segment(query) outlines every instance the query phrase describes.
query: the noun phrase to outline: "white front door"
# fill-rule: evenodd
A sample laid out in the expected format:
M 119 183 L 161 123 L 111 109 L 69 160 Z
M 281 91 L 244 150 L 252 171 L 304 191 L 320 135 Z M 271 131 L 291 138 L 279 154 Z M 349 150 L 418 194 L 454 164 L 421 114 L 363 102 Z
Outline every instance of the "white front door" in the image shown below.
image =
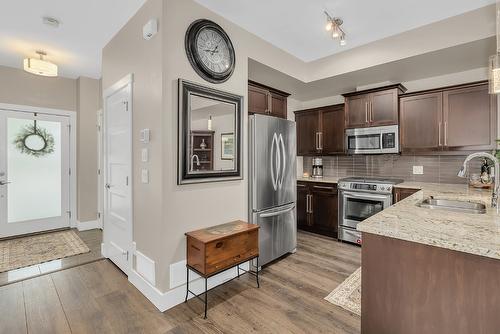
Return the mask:
M 131 267 L 132 257 L 130 253 L 132 242 L 132 193 L 131 164 L 132 160 L 131 139 L 131 82 L 105 97 L 104 128 L 104 138 L 105 142 L 104 151 L 105 200 L 104 207 L 104 230 L 105 256 L 111 260 L 124 272 L 128 274 Z
M 70 136 L 69 117 L 26 112 L 21 112 L 0 110 L 0 238 L 61 228 L 70 227 L 70 203 L 69 198 L 70 176 Z

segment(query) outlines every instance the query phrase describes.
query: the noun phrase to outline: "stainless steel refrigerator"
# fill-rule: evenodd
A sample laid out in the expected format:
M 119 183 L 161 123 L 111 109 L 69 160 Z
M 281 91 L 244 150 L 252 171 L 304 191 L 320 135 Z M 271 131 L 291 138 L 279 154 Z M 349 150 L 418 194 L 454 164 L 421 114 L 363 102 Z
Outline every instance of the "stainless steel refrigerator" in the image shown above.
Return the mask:
M 264 265 L 287 253 L 295 251 L 297 243 L 296 204 L 296 127 L 295 122 L 279 118 L 262 115 L 250 115 L 249 120 L 249 154 L 250 158 L 249 207 L 250 211 L 249 216 L 251 223 L 259 225 L 259 265 Z

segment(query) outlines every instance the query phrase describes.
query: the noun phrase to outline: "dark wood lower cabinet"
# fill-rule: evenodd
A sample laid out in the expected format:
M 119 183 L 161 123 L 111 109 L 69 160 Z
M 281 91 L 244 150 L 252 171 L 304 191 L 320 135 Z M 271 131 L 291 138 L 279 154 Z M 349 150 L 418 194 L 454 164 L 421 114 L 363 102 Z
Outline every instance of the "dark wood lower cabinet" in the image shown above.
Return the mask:
M 419 191 L 419 189 L 405 188 L 399 188 L 395 187 L 393 190 L 393 202 L 396 203 L 410 196 Z
M 338 192 L 336 184 L 317 183 L 305 182 L 297 182 L 297 227 L 303 230 L 319 234 L 336 238 L 338 237 Z
M 361 334 L 397 333 L 412 334 L 430 333 L 451 334 L 488 333 L 499 333 L 500 325 L 500 264 L 499 260 L 446 249 L 367 233 L 363 233 L 362 259 Z

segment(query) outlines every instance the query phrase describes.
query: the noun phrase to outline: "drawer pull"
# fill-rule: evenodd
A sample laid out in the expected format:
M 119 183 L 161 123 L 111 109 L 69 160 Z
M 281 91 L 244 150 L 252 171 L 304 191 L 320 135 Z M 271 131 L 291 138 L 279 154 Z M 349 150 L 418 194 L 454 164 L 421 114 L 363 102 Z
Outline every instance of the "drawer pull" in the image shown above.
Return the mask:
M 221 248 L 223 246 L 223 242 L 219 242 L 216 244 L 216 248 Z
M 319 189 L 333 191 L 334 189 L 333 187 L 319 186 L 314 186 L 315 189 Z

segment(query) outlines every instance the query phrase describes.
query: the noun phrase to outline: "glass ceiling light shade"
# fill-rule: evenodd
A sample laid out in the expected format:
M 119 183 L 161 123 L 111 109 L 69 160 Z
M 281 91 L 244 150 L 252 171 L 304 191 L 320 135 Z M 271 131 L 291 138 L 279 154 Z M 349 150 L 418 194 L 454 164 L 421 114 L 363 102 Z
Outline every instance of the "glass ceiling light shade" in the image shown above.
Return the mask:
M 324 12 L 327 18 L 327 22 L 325 27 L 326 31 L 331 32 L 331 35 L 333 39 L 340 39 L 340 45 L 342 46 L 346 45 L 346 35 L 341 26 L 343 24 L 343 20 L 337 17 L 334 17 L 330 16 L 326 11 Z
M 51 77 L 57 77 L 58 73 L 58 65 L 54 64 L 43 59 L 46 54 L 40 51 L 37 51 L 40 57 L 39 59 L 35 58 L 24 58 L 24 71 L 37 75 Z

